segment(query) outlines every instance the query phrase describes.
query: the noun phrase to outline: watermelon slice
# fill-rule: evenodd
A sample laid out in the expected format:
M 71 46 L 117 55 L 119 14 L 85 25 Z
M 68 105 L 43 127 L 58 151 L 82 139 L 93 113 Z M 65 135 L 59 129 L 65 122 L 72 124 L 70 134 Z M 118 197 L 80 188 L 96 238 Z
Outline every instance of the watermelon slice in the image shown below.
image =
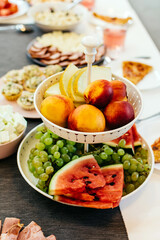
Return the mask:
M 66 203 L 73 205 L 75 205 L 93 208 L 113 208 L 119 205 L 120 200 L 122 196 L 123 188 L 123 181 L 124 177 L 123 170 L 123 165 L 121 164 L 115 164 L 117 165 L 112 165 L 101 168 L 103 176 L 104 176 L 106 183 L 104 187 L 100 187 L 95 189 L 92 189 L 88 186 L 85 191 L 86 192 L 80 193 L 73 192 L 69 194 L 63 194 L 63 196 L 54 196 L 54 199 L 61 202 Z
M 135 123 L 132 127 L 133 138 L 134 140 L 134 144 L 135 148 L 137 146 L 142 146 L 142 139 L 138 132 Z
M 60 169 L 52 178 L 50 182 L 49 189 L 49 194 L 52 195 L 62 195 L 71 193 L 76 192 L 85 192 L 86 187 L 90 187 L 88 188 L 93 189 L 100 187 L 103 187 L 105 184 L 105 180 L 103 176 L 100 168 L 97 162 L 93 156 L 94 155 L 89 155 L 77 159 L 70 162 Z
M 126 144 L 124 148 L 129 149 L 131 149 L 134 154 L 134 141 L 133 137 L 132 128 L 128 130 L 125 134 L 118 138 L 108 142 L 105 142 L 105 144 L 107 144 L 109 146 L 113 147 L 117 147 L 120 140 L 123 139 L 126 141 Z
M 96 201 L 90 202 L 78 200 L 66 197 L 67 196 L 63 196 L 56 195 L 54 196 L 54 200 L 55 200 L 59 202 L 75 206 L 79 206 L 84 207 L 100 209 L 105 209 L 114 208 L 118 206 L 119 205 L 119 201 L 113 203 Z

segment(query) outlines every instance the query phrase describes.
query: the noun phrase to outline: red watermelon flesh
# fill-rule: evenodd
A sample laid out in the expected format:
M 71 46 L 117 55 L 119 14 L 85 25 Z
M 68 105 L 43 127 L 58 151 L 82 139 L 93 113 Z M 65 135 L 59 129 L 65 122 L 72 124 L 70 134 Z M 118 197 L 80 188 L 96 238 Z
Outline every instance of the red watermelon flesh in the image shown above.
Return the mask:
M 91 202 L 78 200 L 74 199 L 64 196 L 60 196 L 56 195 L 55 197 L 54 195 L 54 200 L 58 201 L 62 203 L 69 204 L 74 206 L 78 206 L 91 208 L 102 209 L 107 209 L 117 207 L 119 205 L 119 201 L 113 203 L 111 202 L 105 202 L 95 201 Z
M 108 146 L 114 147 L 118 146 L 119 141 L 122 139 L 124 139 L 126 142 L 126 144 L 124 148 L 131 149 L 132 149 L 133 154 L 134 152 L 134 141 L 133 137 L 132 128 L 128 130 L 125 134 L 118 138 L 108 142 L 105 142 L 105 144 L 110 145 Z
M 124 174 L 123 169 L 123 165 L 121 164 L 115 164 L 117 165 L 112 165 L 101 168 L 103 176 L 104 176 L 106 182 L 105 186 L 100 188 L 95 189 L 91 189 L 89 188 L 85 190 L 88 192 L 80 193 L 71 193 L 67 195 L 65 195 L 67 198 L 67 202 L 69 198 L 71 202 L 74 201 L 74 203 L 77 199 L 79 206 L 81 202 L 81 201 L 85 201 L 88 203 L 85 203 L 91 207 L 93 204 L 87 202 L 94 202 L 94 204 L 100 205 L 108 203 L 113 204 L 112 208 L 118 204 L 122 196 L 123 188 Z M 96 208 L 100 208 L 102 207 L 98 207 Z M 84 202 L 83 205 L 84 207 Z
M 142 144 L 142 139 L 138 132 L 135 123 L 132 127 L 132 130 L 134 142 L 134 146 L 141 146 Z
M 60 169 L 52 178 L 49 187 L 49 194 L 52 195 L 62 195 L 71 193 L 76 192 L 85 192 L 86 187 L 88 187 L 92 189 L 100 187 L 103 187 L 105 184 L 105 180 L 102 173 L 100 168 L 97 162 L 93 156 L 94 155 L 89 155 L 77 159 L 70 162 Z

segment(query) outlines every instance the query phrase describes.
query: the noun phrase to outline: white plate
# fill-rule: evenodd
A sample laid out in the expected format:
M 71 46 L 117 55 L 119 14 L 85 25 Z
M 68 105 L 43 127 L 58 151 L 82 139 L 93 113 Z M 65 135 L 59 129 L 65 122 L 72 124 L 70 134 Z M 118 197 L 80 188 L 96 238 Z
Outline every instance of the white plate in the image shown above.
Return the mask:
M 154 143 L 154 141 L 160 137 L 160 119 L 158 116 L 158 118 L 147 120 L 147 121 L 142 123 L 138 125 L 138 130 L 140 134 L 141 134 L 143 138 L 144 137 L 150 146 Z M 160 163 L 155 163 L 154 168 L 160 170 Z
M 153 70 L 149 73 L 136 85 L 139 89 L 140 90 L 148 90 L 153 89 L 159 87 L 160 87 L 160 67 L 150 59 L 134 58 L 135 59 L 131 58 L 133 59 L 127 59 L 115 60 L 106 65 L 112 68 L 111 69 L 112 73 L 117 74 L 115 75 L 123 76 L 122 66 L 122 62 L 125 61 L 132 61 L 139 62 L 153 66 Z
M 27 162 L 29 154 L 30 154 L 30 150 L 35 147 L 35 144 L 39 141 L 34 137 L 36 132 L 37 127 L 42 126 L 43 124 L 43 123 L 37 126 L 28 133 L 21 143 L 18 150 L 17 157 L 17 162 L 19 170 L 21 174 L 27 183 L 34 189 L 46 197 L 52 199 L 53 201 L 53 196 L 49 195 L 50 194 L 45 193 L 35 186 L 37 185 L 38 179 L 34 177 L 32 173 L 29 171 Z M 149 155 L 148 160 L 151 165 L 151 170 L 147 178 L 143 184 L 141 186 L 131 193 L 123 197 L 122 200 L 127 198 L 136 193 L 143 188 L 144 184 L 145 186 L 152 174 L 154 166 L 153 152 L 152 152 L 151 148 L 143 138 L 143 143 L 146 148 L 148 149 Z M 72 206 L 74 205 L 72 204 L 71 204 Z
M 17 4 L 18 8 L 18 12 L 17 12 L 14 14 L 7 16 L 1 17 L 0 15 L 0 22 L 4 23 L 2 22 L 5 20 L 12 19 L 23 15 L 28 11 L 29 7 L 28 3 L 24 2 L 26 1 L 17 0 L 19 1 L 15 0 L 9 0 L 9 2 L 16 4 Z
M 50 9 L 51 8 L 55 9 L 56 11 L 60 11 L 66 8 L 67 5 L 68 7 L 68 3 L 60 2 L 45 2 L 47 3 L 43 3 L 37 4 L 33 6 L 29 9 L 28 16 L 33 18 L 33 19 L 38 27 L 44 31 L 48 31 L 59 30 L 63 31 L 64 30 L 72 30 L 78 26 L 86 17 L 88 12 L 86 8 L 83 6 L 79 4 L 77 6 L 76 5 L 72 11 L 80 16 L 80 20 L 78 22 L 67 25 L 64 25 L 66 24 L 60 26 L 56 25 L 50 25 L 44 24 L 35 20 L 35 15 L 38 11 L 39 12 Z

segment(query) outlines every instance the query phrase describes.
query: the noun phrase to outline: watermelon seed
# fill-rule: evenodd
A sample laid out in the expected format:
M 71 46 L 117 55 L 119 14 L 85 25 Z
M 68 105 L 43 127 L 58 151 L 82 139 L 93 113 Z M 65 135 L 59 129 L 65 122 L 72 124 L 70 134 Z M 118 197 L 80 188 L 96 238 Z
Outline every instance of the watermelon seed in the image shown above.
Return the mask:
M 114 174 L 113 173 L 112 178 L 114 178 L 118 175 Z
M 110 185 L 112 186 L 116 183 L 113 182 L 111 182 Z
M 84 176 L 83 179 L 88 179 L 89 177 L 88 176 Z
M 95 196 L 94 201 L 99 201 L 99 197 Z
M 94 176 L 97 176 L 99 174 L 95 173 L 94 172 Z
M 91 184 L 93 182 L 89 181 L 84 182 L 87 184 L 85 185 Z
M 71 179 L 71 182 L 74 182 L 75 180 L 76 179 Z

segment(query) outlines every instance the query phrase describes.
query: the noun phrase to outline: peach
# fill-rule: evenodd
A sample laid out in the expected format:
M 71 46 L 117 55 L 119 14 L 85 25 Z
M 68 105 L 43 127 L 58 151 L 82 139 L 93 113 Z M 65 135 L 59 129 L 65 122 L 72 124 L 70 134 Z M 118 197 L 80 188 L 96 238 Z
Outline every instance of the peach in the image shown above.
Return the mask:
M 100 132 L 105 130 L 105 118 L 103 114 L 99 109 L 94 106 L 88 104 L 84 104 L 78 107 L 74 110 L 72 112 L 69 116 L 68 121 L 68 127 L 73 130 L 84 132 Z
M 135 116 L 134 115 L 134 110 L 132 106 L 129 102 L 123 101 L 116 101 L 108 104 L 106 108 L 104 109 L 104 113 L 106 120 L 106 125 L 109 129 L 113 129 L 121 127 L 127 124 L 133 120 Z
M 84 93 L 84 98 L 86 102 L 99 108 L 103 108 L 111 101 L 113 94 L 113 90 L 110 82 L 106 80 L 101 79 L 90 83 L 87 87 Z
M 111 82 L 111 85 L 113 89 L 113 94 L 112 101 L 122 101 L 126 99 L 127 99 L 127 94 L 125 82 L 124 84 L 123 82 L 118 80 L 115 80 Z
M 65 127 L 66 127 L 69 114 L 74 110 L 74 105 L 72 101 L 69 97 L 62 95 L 51 95 L 53 96 L 49 96 L 42 101 L 40 110 L 43 116 L 47 118 L 50 121 L 60 126 Z

